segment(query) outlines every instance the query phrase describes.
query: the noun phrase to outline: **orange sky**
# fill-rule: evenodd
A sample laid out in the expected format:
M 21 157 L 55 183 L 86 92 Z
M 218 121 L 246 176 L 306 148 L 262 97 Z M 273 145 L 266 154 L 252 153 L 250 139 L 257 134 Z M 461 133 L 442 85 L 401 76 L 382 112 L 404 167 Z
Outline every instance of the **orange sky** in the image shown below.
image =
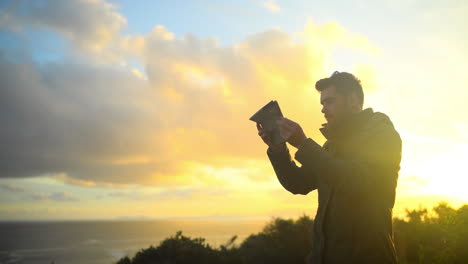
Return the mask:
M 365 106 L 388 114 L 403 138 L 403 161 L 398 185 L 395 214 L 400 217 L 406 208 L 433 205 L 443 199 L 457 206 L 468 201 L 465 159 L 468 155 L 468 125 L 465 82 L 468 54 L 466 47 L 455 43 L 467 40 L 446 31 L 445 38 L 424 32 L 397 40 L 390 37 L 382 39 L 379 33 L 363 34 L 337 19 L 317 22 L 312 13 L 296 31 L 287 30 L 275 25 L 245 36 L 237 42 L 222 45 L 218 39 L 194 34 L 178 35 L 167 26 L 155 23 L 151 30 L 144 33 L 126 33 L 124 27 L 132 24 L 120 10 L 103 1 L 70 1 L 69 5 L 76 5 L 103 19 L 91 19 L 76 25 L 62 25 L 39 16 L 29 20 L 19 17 L 14 8 L 1 10 L 3 34 L 27 34 L 27 30 L 51 31 L 66 43 L 67 55 L 56 61 L 43 63 L 30 59 L 11 61 L 14 52 L 4 47 L 6 56 L 0 57 L 2 97 L 11 103 L 1 109 L 13 122 L 9 123 L 13 133 L 3 133 L 1 141 L 10 146 L 5 164 L 16 164 L 0 172 L 0 219 L 74 219 L 140 217 L 268 218 L 272 216 L 295 217 L 304 213 L 315 216 L 318 194 L 292 195 L 281 187 L 266 156 L 266 147 L 257 135 L 255 125 L 247 118 L 271 99 L 278 100 L 285 116 L 300 123 L 308 136 L 321 144 L 325 141 L 318 129 L 324 120 L 320 112 L 319 94 L 314 89 L 315 82 L 336 70 L 353 72 L 362 82 L 365 94 Z M 284 14 L 280 3 L 260 5 L 271 16 Z M 427 12 L 421 15 L 438 22 L 435 13 Z

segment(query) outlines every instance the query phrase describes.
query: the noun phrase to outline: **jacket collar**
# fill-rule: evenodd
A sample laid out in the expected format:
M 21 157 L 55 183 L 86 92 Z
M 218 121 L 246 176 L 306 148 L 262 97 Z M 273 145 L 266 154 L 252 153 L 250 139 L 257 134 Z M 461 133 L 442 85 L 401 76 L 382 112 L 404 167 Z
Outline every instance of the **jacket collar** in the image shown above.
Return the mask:
M 368 120 L 374 113 L 373 108 L 367 108 L 357 113 L 354 113 L 347 118 L 339 122 L 334 124 L 330 124 L 326 123 L 322 124 L 322 128 L 319 129 L 324 136 L 327 140 L 340 138 L 348 135 L 353 133 L 357 129 L 361 127 L 364 122 Z

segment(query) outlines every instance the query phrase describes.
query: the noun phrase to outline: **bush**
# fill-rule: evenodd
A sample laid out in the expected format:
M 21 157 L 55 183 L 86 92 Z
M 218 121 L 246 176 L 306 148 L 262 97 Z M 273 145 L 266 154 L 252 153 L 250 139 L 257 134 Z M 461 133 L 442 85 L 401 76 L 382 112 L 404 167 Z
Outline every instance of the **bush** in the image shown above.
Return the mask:
M 313 220 L 305 215 L 296 220 L 275 218 L 265 226 L 261 232 L 251 235 L 237 247 L 234 243 L 238 236 L 234 236 L 218 248 L 213 248 L 202 238 L 192 238 L 183 236 L 181 231 L 177 232 L 175 236 L 166 239 L 157 247 L 150 246 L 149 248 L 140 250 L 132 259 L 125 257 L 119 260 L 116 264 L 195 264 L 199 263 L 242 264 L 251 264 L 264 263 L 273 264 L 280 263 L 303 264 L 306 256 L 310 251 L 312 246 L 312 230 Z M 398 258 L 402 264 L 427 264 L 432 263 L 457 264 L 468 263 L 468 204 L 456 209 L 451 207 L 445 202 L 441 202 L 430 211 L 424 208 L 412 210 L 406 210 L 406 219 L 395 218 L 393 223 Z
M 276 218 L 271 222 L 265 226 L 262 232 L 258 234 L 249 236 L 240 247 L 240 251 L 242 258 L 242 263 L 248 264 L 265 263 L 269 263 L 273 264 L 278 263 L 297 263 L 304 264 L 306 255 L 310 252 L 312 245 L 312 229 L 313 221 L 308 216 L 304 216 L 295 221 L 291 219 L 287 220 Z
M 175 236 L 167 238 L 161 242 L 158 247 L 150 246 L 149 248 L 140 250 L 132 259 L 128 257 L 121 258 L 116 264 L 182 264 L 205 263 L 212 263 L 229 264 L 240 263 L 240 259 L 238 253 L 238 249 L 233 246 L 237 236 L 232 237 L 226 244 L 221 245 L 219 249 L 214 249 L 207 243 L 206 243 L 204 238 L 192 238 L 184 236 L 181 231 L 177 231 Z
M 441 202 L 433 208 L 432 216 L 427 209 L 421 208 L 413 210 L 406 210 L 407 220 L 401 219 L 394 219 L 394 230 L 397 250 L 399 257 L 403 263 L 413 264 L 423 264 L 427 263 L 442 264 L 451 263 L 455 264 L 468 263 L 468 205 L 464 205 L 457 210 L 451 207 L 445 202 Z

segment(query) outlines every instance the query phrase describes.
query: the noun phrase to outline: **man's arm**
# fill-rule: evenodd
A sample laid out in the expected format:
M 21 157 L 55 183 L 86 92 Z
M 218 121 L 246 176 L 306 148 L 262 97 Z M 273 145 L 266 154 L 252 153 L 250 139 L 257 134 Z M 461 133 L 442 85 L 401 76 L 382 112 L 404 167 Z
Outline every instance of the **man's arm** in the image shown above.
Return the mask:
M 355 156 L 347 158 L 338 158 L 333 156 L 314 141 L 309 138 L 302 144 L 300 149 L 295 153 L 295 159 L 302 164 L 307 164 L 316 176 L 316 181 L 336 186 L 341 186 L 354 192 L 365 194 L 372 192 L 384 192 L 395 189 L 401 156 L 401 140 L 399 135 L 392 126 L 387 126 L 376 131 L 372 131 L 371 136 L 357 153 Z
M 297 166 L 295 162 L 291 158 L 288 148 L 286 146 L 278 151 L 273 151 L 270 147 L 267 149 L 267 153 L 278 179 L 281 184 L 285 189 L 294 194 L 301 194 L 305 195 L 311 191 L 317 189 L 316 179 L 312 171 L 308 167 L 308 165 Z

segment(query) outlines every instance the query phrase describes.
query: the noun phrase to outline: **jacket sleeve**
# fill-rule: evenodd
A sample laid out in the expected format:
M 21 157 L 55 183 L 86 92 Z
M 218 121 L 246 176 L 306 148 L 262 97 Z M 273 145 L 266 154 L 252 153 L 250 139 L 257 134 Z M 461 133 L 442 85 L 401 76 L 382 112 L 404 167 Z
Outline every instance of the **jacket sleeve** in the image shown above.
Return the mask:
M 402 143 L 399 134 L 394 130 L 393 126 L 387 126 L 371 132 L 365 143 L 356 150 L 352 157 L 340 158 L 334 156 L 311 139 L 309 137 L 295 155 L 295 159 L 302 164 L 308 164 L 316 177 L 317 182 L 341 187 L 358 193 L 365 194 L 369 193 L 394 191 L 396 187 L 398 174 L 401 158 L 401 149 Z
M 308 167 L 308 165 L 297 166 L 295 162 L 291 158 L 289 151 L 287 147 L 283 151 L 277 152 L 272 152 L 270 148 L 267 149 L 267 153 L 274 170 L 279 181 L 284 188 L 290 192 L 294 194 L 300 194 L 305 195 L 317 188 L 315 177 L 312 172 Z

